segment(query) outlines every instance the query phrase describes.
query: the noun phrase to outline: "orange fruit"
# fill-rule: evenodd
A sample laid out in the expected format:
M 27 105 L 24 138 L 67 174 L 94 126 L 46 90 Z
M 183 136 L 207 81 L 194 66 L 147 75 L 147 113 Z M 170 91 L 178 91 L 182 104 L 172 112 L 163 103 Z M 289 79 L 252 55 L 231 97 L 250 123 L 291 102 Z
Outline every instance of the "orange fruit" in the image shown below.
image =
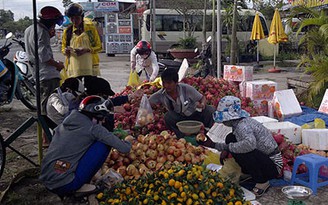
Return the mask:
M 169 181 L 169 185 L 172 186 L 176 185 L 175 184 L 175 180 L 174 179 L 170 179 Z

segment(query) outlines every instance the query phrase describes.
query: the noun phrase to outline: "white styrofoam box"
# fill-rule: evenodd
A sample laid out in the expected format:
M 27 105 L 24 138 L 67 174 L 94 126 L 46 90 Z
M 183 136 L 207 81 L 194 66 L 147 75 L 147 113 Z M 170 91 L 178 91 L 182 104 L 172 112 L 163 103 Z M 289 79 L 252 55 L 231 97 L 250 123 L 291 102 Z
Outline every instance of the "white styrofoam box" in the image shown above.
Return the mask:
M 328 114 L 328 89 L 326 89 L 324 96 L 322 100 L 318 111 L 321 112 Z
M 283 134 L 287 139 L 288 137 L 288 141 L 292 142 L 294 144 L 300 144 L 302 139 L 301 138 L 302 130 L 301 126 L 298 125 L 287 121 L 283 122 L 269 122 L 263 123 L 264 126 L 273 132 Z
M 313 149 L 320 150 L 328 150 L 328 129 L 303 129 L 302 132 L 302 144 L 306 145 Z
M 224 125 L 225 124 L 219 123 L 214 123 L 212 127 L 210 129 L 206 134 L 207 136 L 211 138 L 212 141 L 219 143 L 221 143 L 225 142 L 225 138 L 231 131 L 232 133 L 232 128 Z
M 275 91 L 274 93 L 273 100 L 272 98 L 273 106 L 274 116 L 278 118 L 281 122 L 282 121 L 286 118 L 299 115 L 302 114 L 302 110 L 293 90 L 291 89 L 287 89 L 289 90 L 285 90 Z
M 254 116 L 256 117 L 251 117 L 261 123 L 275 122 L 279 122 L 277 121 L 279 120 L 265 116 Z
M 275 91 L 277 90 L 277 83 L 273 81 L 263 80 L 258 80 L 254 81 L 250 81 L 246 82 L 246 97 L 248 97 L 252 99 L 252 100 L 267 99 L 272 99 Z
M 269 109 L 268 106 L 268 100 L 266 99 L 263 99 L 259 100 L 254 100 L 252 101 L 254 106 L 254 107 L 259 115 L 263 115 L 268 116 Z
M 253 66 L 246 66 L 228 65 L 224 65 L 224 70 L 223 77 L 225 80 L 232 81 L 242 82 L 243 81 L 248 81 L 253 80 Z
M 242 97 L 246 97 L 246 82 L 248 81 L 241 81 L 243 82 L 239 83 L 239 88 L 241 96 Z

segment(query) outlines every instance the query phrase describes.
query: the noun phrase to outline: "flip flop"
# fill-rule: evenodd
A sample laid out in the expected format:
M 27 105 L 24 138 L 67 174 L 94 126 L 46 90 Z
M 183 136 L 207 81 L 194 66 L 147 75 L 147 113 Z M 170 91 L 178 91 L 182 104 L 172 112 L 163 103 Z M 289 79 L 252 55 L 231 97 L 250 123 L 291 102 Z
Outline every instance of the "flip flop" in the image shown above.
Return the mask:
M 261 189 L 262 188 L 257 188 L 256 186 L 252 189 L 254 190 L 252 190 L 256 197 L 261 197 L 264 193 L 268 191 L 268 189 L 270 186 L 270 184 L 268 184 L 265 188 Z
M 100 191 L 97 186 L 90 184 L 84 184 L 81 188 L 74 193 L 74 197 L 79 198 L 87 196 L 93 194 L 98 193 Z

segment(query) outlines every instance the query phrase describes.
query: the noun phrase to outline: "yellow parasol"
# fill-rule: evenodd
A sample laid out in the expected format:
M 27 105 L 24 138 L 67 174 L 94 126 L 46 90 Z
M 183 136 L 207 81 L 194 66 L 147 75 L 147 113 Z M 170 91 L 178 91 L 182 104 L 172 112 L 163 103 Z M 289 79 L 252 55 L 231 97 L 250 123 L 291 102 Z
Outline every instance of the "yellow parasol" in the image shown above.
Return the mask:
M 280 16 L 278 9 L 275 9 L 275 11 L 272 22 L 270 28 L 270 30 L 268 40 L 269 43 L 274 44 L 274 71 L 272 72 L 276 71 L 275 67 L 275 63 L 276 53 L 275 51 L 277 43 L 286 42 L 288 41 L 288 37 L 284 31 L 284 30 Z
M 265 37 L 262 25 L 260 19 L 259 14 L 257 11 L 256 13 L 253 24 L 252 31 L 251 35 L 250 40 L 257 40 L 257 65 L 259 65 L 259 41 L 260 39 L 264 39 Z

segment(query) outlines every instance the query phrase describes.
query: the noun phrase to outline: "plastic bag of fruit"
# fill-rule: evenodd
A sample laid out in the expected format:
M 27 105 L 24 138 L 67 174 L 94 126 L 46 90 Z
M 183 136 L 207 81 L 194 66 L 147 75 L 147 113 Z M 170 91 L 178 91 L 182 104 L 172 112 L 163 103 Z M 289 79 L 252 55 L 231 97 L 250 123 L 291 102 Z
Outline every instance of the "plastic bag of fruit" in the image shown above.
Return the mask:
M 124 180 L 122 176 L 119 173 L 112 169 L 108 169 L 104 175 L 102 175 L 98 180 L 97 178 L 96 184 L 100 186 L 103 186 L 109 189 L 113 186 L 118 183 L 120 183 Z
M 154 120 L 153 110 L 152 109 L 147 96 L 148 95 L 144 94 L 141 100 L 139 109 L 137 114 L 136 121 L 136 126 L 137 126 L 141 127 L 146 125 L 149 123 L 153 122 Z

